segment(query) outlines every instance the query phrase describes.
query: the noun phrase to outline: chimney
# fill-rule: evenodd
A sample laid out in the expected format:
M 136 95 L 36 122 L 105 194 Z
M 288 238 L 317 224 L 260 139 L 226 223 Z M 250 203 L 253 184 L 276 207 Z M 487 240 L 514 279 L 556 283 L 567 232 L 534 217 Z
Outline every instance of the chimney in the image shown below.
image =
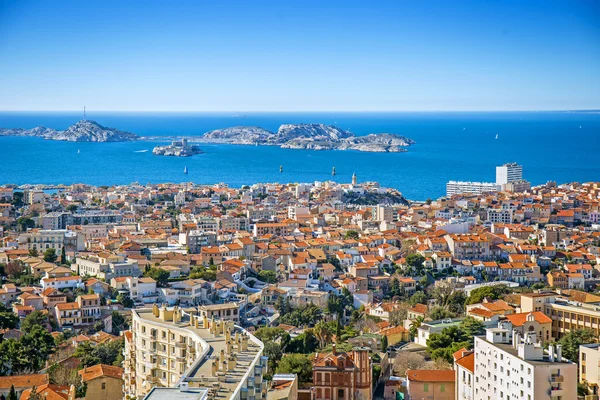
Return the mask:
M 556 362 L 562 362 L 562 346 L 561 344 L 557 344 L 556 347 L 556 351 L 557 355 L 556 358 Z
M 333 343 L 332 346 L 332 354 L 335 355 L 336 355 L 336 343 Z
M 550 359 L 550 362 L 554 362 L 555 360 L 554 351 L 554 347 L 551 343 L 548 348 L 549 355 Z

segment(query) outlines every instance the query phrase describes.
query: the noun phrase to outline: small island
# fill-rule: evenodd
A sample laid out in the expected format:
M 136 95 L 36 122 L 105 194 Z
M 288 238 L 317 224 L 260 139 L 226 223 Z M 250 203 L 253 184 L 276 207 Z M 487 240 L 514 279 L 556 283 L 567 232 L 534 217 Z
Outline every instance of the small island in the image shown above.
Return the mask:
M 371 134 L 364 136 L 356 136 L 351 132 L 334 126 L 321 124 L 282 124 L 276 133 L 260 127 L 245 126 L 233 127 L 210 131 L 201 136 L 196 140 L 200 142 L 248 145 L 271 145 L 293 149 L 330 150 L 351 150 L 369 152 L 405 152 L 407 147 L 415 143 L 413 140 L 399 135 L 388 133 Z
M 202 153 L 202 151 L 198 145 L 189 145 L 187 139 L 183 139 L 174 141 L 170 145 L 162 146 L 158 146 L 153 149 L 153 154 L 158 155 L 171 156 L 186 157 L 191 156 Z
M 51 128 L 42 127 L 38 127 L 30 129 L 18 128 L 0 128 L 0 136 L 21 136 L 38 137 L 49 140 L 67 141 L 76 142 L 113 142 L 134 141 L 140 138 L 133 133 L 121 131 L 117 129 L 105 127 L 94 121 L 84 119 L 72 125 L 62 132 Z

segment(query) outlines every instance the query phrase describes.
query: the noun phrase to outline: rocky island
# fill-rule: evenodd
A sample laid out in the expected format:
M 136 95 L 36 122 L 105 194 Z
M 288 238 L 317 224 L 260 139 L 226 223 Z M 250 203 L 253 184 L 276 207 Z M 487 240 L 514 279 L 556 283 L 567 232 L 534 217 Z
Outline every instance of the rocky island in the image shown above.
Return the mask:
M 153 154 L 157 155 L 174 156 L 185 157 L 192 156 L 196 154 L 201 154 L 202 152 L 198 145 L 189 145 L 187 139 L 182 139 L 180 140 L 173 141 L 171 145 L 163 146 L 158 146 L 153 149 Z
M 22 136 L 39 137 L 49 140 L 53 140 L 77 142 L 117 142 L 138 140 L 140 138 L 133 133 L 121 131 L 117 129 L 105 127 L 92 120 L 82 120 L 62 131 L 58 131 L 52 128 L 38 127 L 30 129 L 16 128 L 0 128 L 0 136 Z
M 405 152 L 407 147 L 415 143 L 412 139 L 402 136 L 388 133 L 372 134 L 365 136 L 356 136 L 352 133 L 334 126 L 319 124 L 282 124 L 276 132 L 272 132 L 260 127 L 242 126 L 215 130 L 208 132 L 196 139 L 200 142 L 254 145 L 274 145 L 284 148 L 320 150 L 351 150 L 373 152 Z
M 92 120 L 82 120 L 62 131 L 50 128 L 38 127 L 30 129 L 18 128 L 0 128 L 0 136 L 23 136 L 38 137 L 50 140 L 56 140 L 78 142 L 116 142 L 140 140 L 145 141 L 158 141 L 173 140 L 171 145 L 154 147 L 153 153 L 158 155 L 179 156 L 189 156 L 202 153 L 198 146 L 187 144 L 192 142 L 249 145 L 269 145 L 293 149 L 328 150 L 351 150 L 369 152 L 405 152 L 407 147 L 415 143 L 412 139 L 391 133 L 379 133 L 362 136 L 356 136 L 351 132 L 334 126 L 322 124 L 281 124 L 276 133 L 257 126 L 238 126 L 210 131 L 200 136 L 163 136 L 141 137 L 132 133 L 105 127 Z

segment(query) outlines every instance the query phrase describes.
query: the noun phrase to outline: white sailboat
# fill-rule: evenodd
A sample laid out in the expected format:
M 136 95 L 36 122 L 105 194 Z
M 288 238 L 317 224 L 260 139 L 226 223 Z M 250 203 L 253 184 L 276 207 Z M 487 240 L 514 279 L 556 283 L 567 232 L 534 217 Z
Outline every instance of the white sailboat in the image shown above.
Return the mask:
M 497 134 L 496 133 L 495 139 L 498 139 L 499 135 Z
M 186 165 L 184 168 L 184 174 L 188 174 L 188 169 Z
M 80 154 L 80 149 L 79 150 L 78 148 L 77 153 Z

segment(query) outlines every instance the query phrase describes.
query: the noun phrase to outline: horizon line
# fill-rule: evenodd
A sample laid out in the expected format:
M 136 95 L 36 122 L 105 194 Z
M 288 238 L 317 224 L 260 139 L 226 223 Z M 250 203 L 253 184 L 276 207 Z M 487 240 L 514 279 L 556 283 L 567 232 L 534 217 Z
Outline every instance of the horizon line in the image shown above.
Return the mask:
M 588 109 L 508 109 L 470 110 L 94 110 L 91 112 L 110 113 L 335 113 L 431 113 L 455 113 L 512 112 L 600 112 L 600 108 L 592 108 Z M 40 110 L 10 110 L 2 109 L 0 113 L 79 113 L 82 109 L 60 110 L 52 110 L 48 109 Z

